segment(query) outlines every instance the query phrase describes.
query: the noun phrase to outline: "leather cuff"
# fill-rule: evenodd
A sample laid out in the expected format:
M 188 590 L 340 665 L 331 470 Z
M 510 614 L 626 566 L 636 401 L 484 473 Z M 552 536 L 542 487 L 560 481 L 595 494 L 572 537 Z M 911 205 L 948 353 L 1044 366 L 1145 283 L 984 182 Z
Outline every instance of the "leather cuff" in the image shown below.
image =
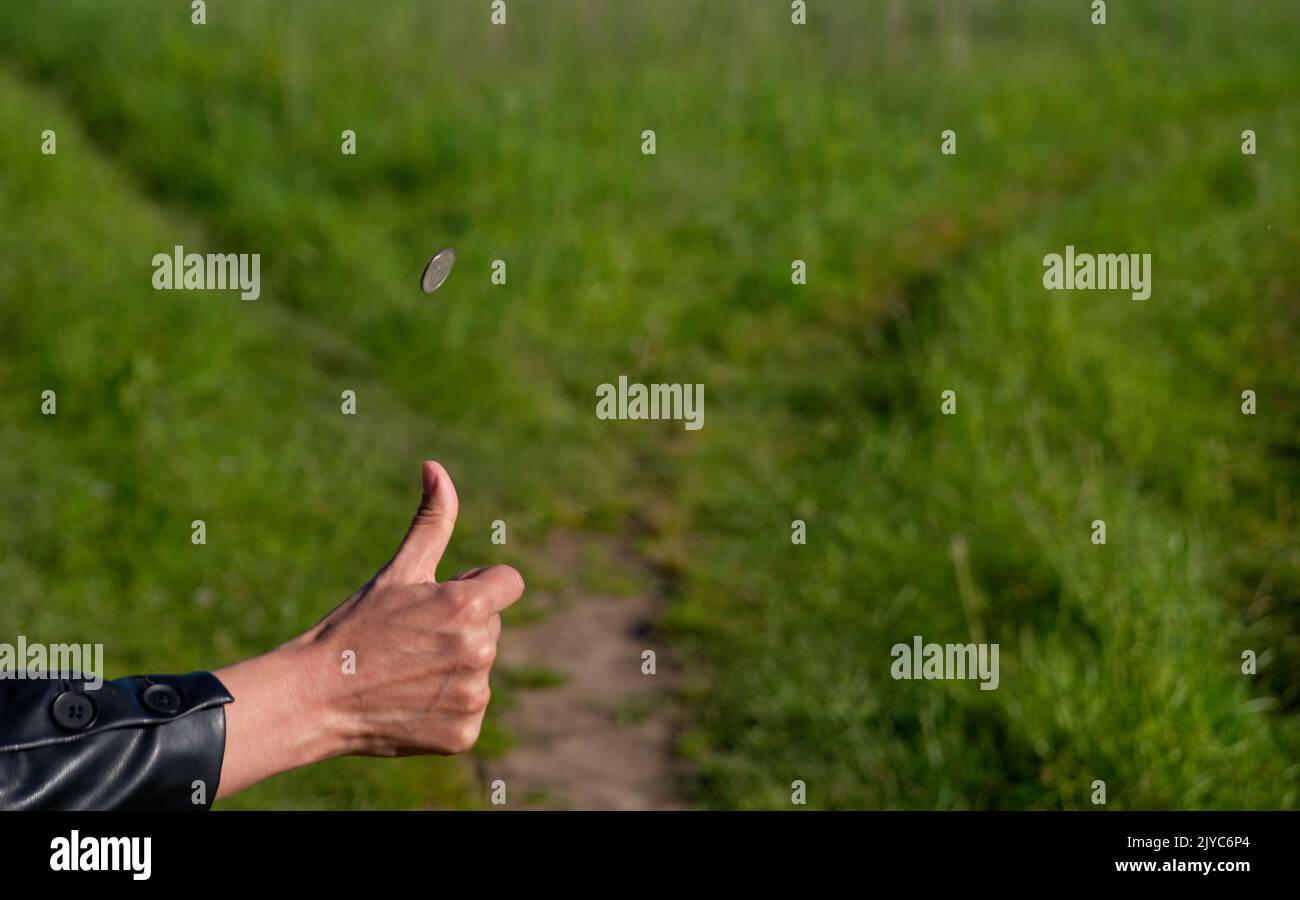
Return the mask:
M 0 680 L 0 809 L 107 810 L 209 810 L 218 787 L 225 744 L 225 705 L 234 699 L 212 673 L 198 672 L 185 675 L 133 676 L 103 683 L 98 690 L 88 688 L 85 679 Z

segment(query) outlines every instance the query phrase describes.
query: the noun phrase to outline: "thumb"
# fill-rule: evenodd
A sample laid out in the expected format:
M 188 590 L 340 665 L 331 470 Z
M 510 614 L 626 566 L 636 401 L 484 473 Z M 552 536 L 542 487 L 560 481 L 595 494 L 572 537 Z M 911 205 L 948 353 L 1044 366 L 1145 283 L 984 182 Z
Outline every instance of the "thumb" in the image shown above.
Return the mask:
M 409 529 L 393 559 L 386 568 L 385 574 L 399 583 L 431 582 L 435 580 L 436 567 L 446 549 L 454 527 L 458 511 L 458 498 L 453 484 L 445 468 L 435 461 L 430 460 L 423 463 L 423 496 Z

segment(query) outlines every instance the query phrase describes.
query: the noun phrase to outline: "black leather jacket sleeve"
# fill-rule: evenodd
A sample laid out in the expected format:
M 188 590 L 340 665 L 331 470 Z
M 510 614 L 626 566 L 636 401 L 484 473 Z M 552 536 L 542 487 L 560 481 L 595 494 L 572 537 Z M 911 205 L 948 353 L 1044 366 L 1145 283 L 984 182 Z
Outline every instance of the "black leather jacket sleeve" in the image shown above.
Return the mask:
M 133 676 L 103 683 L 96 689 L 81 677 L 16 681 L 12 676 L 0 681 L 0 810 L 48 809 L 53 810 L 205 810 L 211 807 L 217 789 L 225 747 L 225 705 L 233 699 L 218 679 L 208 672 L 183 675 Z

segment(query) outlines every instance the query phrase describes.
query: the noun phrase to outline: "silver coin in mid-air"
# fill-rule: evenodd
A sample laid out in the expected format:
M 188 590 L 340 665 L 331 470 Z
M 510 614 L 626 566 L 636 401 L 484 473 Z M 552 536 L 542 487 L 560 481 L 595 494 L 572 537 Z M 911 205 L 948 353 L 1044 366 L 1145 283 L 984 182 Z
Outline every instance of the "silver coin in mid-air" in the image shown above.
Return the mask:
M 451 271 L 455 261 L 455 252 L 451 249 L 444 249 L 435 254 L 426 266 L 421 279 L 421 286 L 424 292 L 431 293 L 435 291 L 445 282 Z

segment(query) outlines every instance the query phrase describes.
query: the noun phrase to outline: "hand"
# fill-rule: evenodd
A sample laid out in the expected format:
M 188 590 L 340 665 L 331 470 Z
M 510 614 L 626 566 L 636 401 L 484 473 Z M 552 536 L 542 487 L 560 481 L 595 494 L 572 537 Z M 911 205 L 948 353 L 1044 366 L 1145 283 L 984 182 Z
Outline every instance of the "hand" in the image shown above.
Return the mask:
M 525 587 L 517 570 L 503 564 L 475 569 L 438 584 L 435 570 L 451 536 L 457 512 L 457 495 L 448 474 L 435 462 L 424 463 L 425 492 L 419 509 L 396 556 L 366 585 L 345 601 L 303 637 L 332 673 L 317 682 L 325 705 L 333 711 L 351 753 L 387 756 L 424 753 L 452 754 L 470 749 L 477 739 L 490 695 L 489 677 L 501 628 L 500 611 L 517 601 Z M 346 652 L 355 653 L 355 675 L 339 675 Z
M 477 568 L 438 584 L 435 571 L 452 533 L 458 509 L 456 492 L 446 471 L 434 461 L 423 466 L 424 494 L 413 522 L 395 556 L 371 580 L 307 632 L 268 654 L 216 672 L 236 700 L 227 706 L 227 743 L 219 799 L 280 771 L 334 756 L 348 754 L 387 756 L 427 753 L 448 754 L 466 751 L 476 742 L 490 695 L 488 678 L 501 628 L 500 612 L 521 597 L 525 584 L 516 569 L 502 565 Z M 355 674 L 346 674 L 349 659 Z

